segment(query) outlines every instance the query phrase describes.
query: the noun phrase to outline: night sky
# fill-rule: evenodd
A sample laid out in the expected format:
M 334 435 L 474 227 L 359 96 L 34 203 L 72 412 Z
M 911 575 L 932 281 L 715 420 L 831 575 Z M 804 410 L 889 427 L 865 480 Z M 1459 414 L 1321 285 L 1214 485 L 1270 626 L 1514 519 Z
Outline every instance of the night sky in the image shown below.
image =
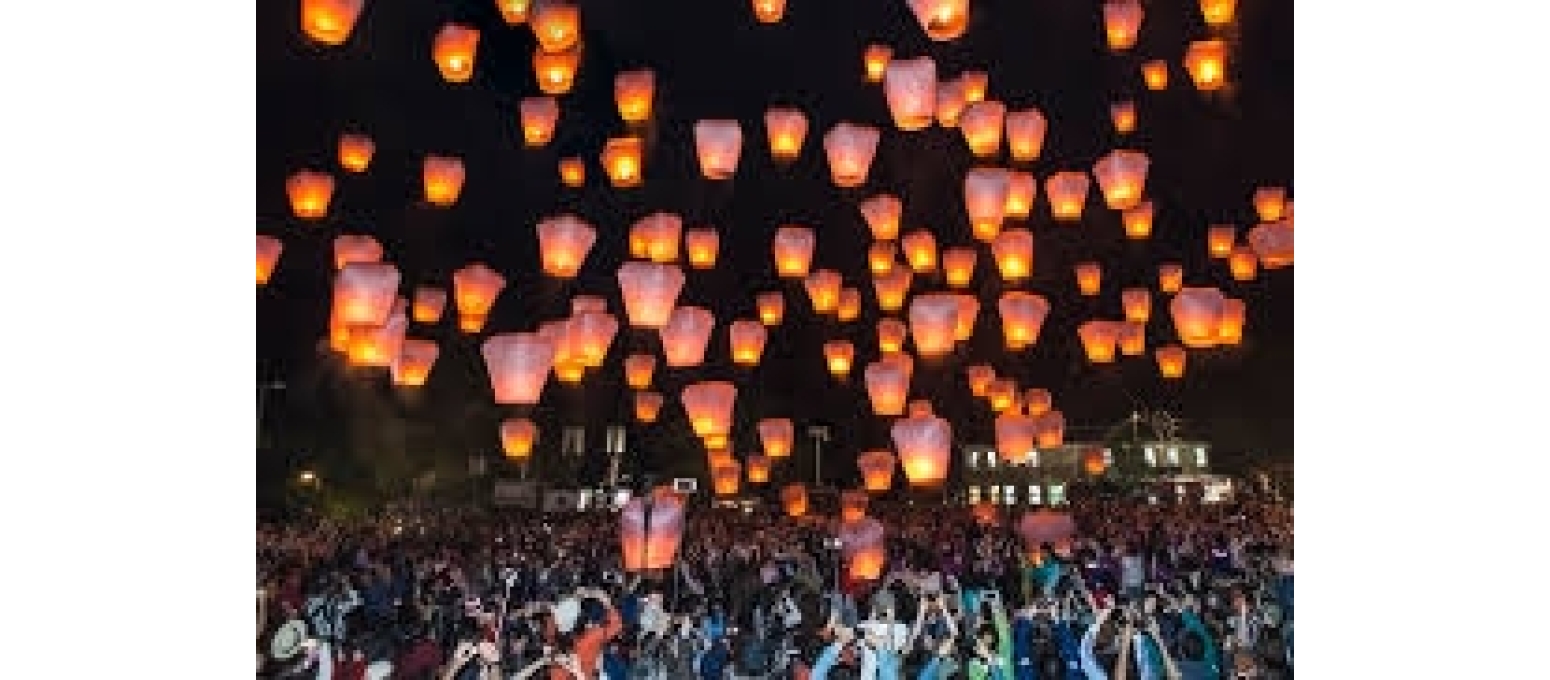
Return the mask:
M 1034 275 L 1022 288 L 1044 295 L 1053 306 L 1036 347 L 1012 356 L 1003 350 L 994 301 L 1003 289 L 987 248 L 981 244 L 974 285 L 983 306 L 974 339 L 952 356 L 916 365 L 912 396 L 930 398 L 962 442 L 992 442 L 993 413 L 969 394 L 962 367 L 985 360 L 1026 387 L 1048 387 L 1067 419 L 1067 440 L 1119 421 L 1136 408 L 1165 408 L 1186 420 L 1184 435 L 1214 441 L 1218 462 L 1290 456 L 1292 445 L 1292 268 L 1261 272 L 1256 282 L 1233 282 L 1224 261 L 1207 258 L 1204 235 L 1210 224 L 1254 225 L 1251 193 L 1262 184 L 1292 187 L 1292 2 L 1240 0 L 1229 60 L 1230 90 L 1207 98 L 1194 89 L 1179 62 L 1188 42 L 1208 36 L 1195 0 L 1150 0 L 1137 47 L 1116 55 L 1104 43 L 1099 1 L 973 0 L 971 28 L 950 44 L 929 42 L 903 0 L 790 1 L 781 24 L 756 24 L 748 0 L 582 1 L 583 62 L 551 144 L 538 150 L 523 147 L 516 102 L 538 93 L 530 61 L 536 43 L 528 26 L 507 26 L 492 0 L 368 3 L 348 43 L 332 49 L 309 44 L 298 27 L 298 1 L 258 5 L 258 232 L 282 237 L 286 248 L 269 286 L 257 289 L 258 380 L 285 380 L 289 389 L 270 395 L 260 445 L 260 478 L 302 465 L 386 478 L 499 452 L 498 423 L 506 415 L 531 415 L 543 431 L 536 457 L 557 446 L 562 423 L 631 422 L 632 446 L 648 469 L 696 472 L 705 461 L 675 400 L 682 384 L 705 378 L 732 378 L 739 386 L 734 452 L 754 450 L 758 418 L 782 416 L 836 426 L 825 464 L 840 482 L 852 475 L 854 452 L 889 445 L 886 422 L 872 415 L 860 374 L 877 355 L 875 324 L 879 315 L 865 260 L 871 236 L 855 204 L 877 192 L 897 193 L 905 202 L 904 228 L 929 227 L 941 248 L 974 244 L 963 208 L 962 177 L 975 163 L 958 130 L 897 131 L 879 85 L 863 82 L 861 54 L 871 41 L 892 45 L 896 57 L 933 56 L 943 80 L 971 68 L 989 71 L 989 96 L 1015 110 L 1037 105 L 1050 122 L 1040 159 L 1011 167 L 1034 171 L 1041 189 L 1028 225 L 1036 236 Z M 482 260 L 509 280 L 481 336 L 459 334 L 452 304 L 439 324 L 412 324 L 409 336 L 437 340 L 442 351 L 427 386 L 413 393 L 392 387 L 384 370 L 349 369 L 326 350 L 333 238 L 343 232 L 374 235 L 403 274 L 405 295 L 421 283 L 450 288 L 452 270 Z M 656 332 L 628 329 L 614 276 L 634 220 L 663 209 L 683 215 L 686 227 L 715 226 L 722 252 L 714 271 L 691 270 L 680 303 L 709 307 L 718 319 L 703 368 L 658 370 L 656 388 L 669 398 L 656 425 L 634 426 L 620 363 L 631 350 L 660 352 Z M 1089 318 L 1121 318 L 1119 290 L 1133 285 L 1157 289 L 1156 265 L 1182 261 L 1188 285 L 1216 286 L 1248 302 L 1249 318 L 1241 347 L 1191 352 L 1184 380 L 1161 381 L 1150 350 L 1176 340 L 1164 299 L 1154 296 L 1147 354 L 1100 367 L 1087 363 L 1074 329 Z M 535 331 L 540 323 L 568 315 L 570 296 L 606 295 L 622 326 L 605 366 L 576 388 L 551 381 L 534 409 L 495 406 L 479 347 L 490 332 Z M 1157 210 L 1152 239 L 1128 242 L 1094 184 L 1080 226 L 1052 225 L 1042 180 L 1057 170 L 1084 170 L 1115 147 L 1143 150 L 1152 158 L 1146 191 Z M 819 238 L 813 268 L 835 268 L 864 293 L 863 315 L 851 324 L 813 316 L 800 283 L 775 278 L 769 237 L 786 222 L 813 226 Z M 612 99 L 615 73 L 642 67 L 655 69 L 657 87 L 642 188 L 612 189 L 596 159 L 604 140 L 625 131 Z M 578 214 L 600 233 L 579 278 L 562 282 L 540 274 L 534 223 L 562 211 Z M 835 189 L 821 147 L 822 134 L 842 119 L 879 126 L 884 133 L 865 188 Z M 786 292 L 786 322 L 772 330 L 762 363 L 753 370 L 729 366 L 725 324 L 754 315 L 754 294 L 774 288 Z M 716 183 L 700 176 L 691 129 L 697 119 L 731 117 L 741 120 L 745 143 L 735 179 Z M 447 84 L 431 59 L 432 36 L 449 20 L 481 30 L 474 80 Z M 306 167 L 330 171 L 338 182 L 328 219 L 310 224 L 292 217 L 284 189 L 287 176 Z M 796 106 L 809 116 L 809 133 L 800 158 L 789 166 L 771 163 L 762 115 L 772 105 Z M 468 179 L 454 208 L 431 208 L 421 200 L 420 163 L 426 153 L 461 156 Z M 364 175 L 340 172 L 335 152 L 341 132 L 364 132 L 377 144 L 375 157 Z M 856 366 L 847 383 L 837 383 L 824 368 L 821 345 L 841 337 L 856 343 Z M 1071 265 L 1084 259 L 1103 263 L 1103 292 L 1093 299 L 1077 295 Z M 560 186 L 556 160 L 572 154 L 588 159 L 588 182 L 581 190 Z M 1107 107 L 1129 97 L 1138 104 L 1139 128 L 1123 138 L 1113 130 Z M 1144 89 L 1138 65 L 1155 57 L 1170 61 L 1170 86 L 1161 93 Z M 946 289 L 939 275 L 915 278 L 912 294 Z M 810 471 L 802 440 L 789 466 Z

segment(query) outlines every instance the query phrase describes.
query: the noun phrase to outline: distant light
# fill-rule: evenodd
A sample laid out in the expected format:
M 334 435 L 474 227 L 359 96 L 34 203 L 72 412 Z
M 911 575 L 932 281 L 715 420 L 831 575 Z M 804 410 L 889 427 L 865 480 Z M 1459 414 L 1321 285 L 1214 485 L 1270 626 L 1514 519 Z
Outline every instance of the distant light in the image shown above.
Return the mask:
M 317 480 L 315 473 L 308 471 L 304 471 L 300 473 L 300 481 L 309 483 L 314 482 Z

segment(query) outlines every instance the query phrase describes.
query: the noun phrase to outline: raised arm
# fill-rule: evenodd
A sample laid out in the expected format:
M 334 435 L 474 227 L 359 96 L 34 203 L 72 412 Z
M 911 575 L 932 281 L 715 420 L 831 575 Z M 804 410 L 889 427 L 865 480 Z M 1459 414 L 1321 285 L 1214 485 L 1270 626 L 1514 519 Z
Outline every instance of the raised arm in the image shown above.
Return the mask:
M 836 664 L 846 642 L 837 639 L 826 646 L 820 653 L 811 670 L 811 680 L 826 680 L 828 674 Z
M 1083 669 L 1090 680 L 1107 680 L 1107 675 L 1099 663 L 1094 651 L 1098 632 L 1112 612 L 1112 608 L 1103 608 L 1098 610 L 1095 620 L 1084 633 L 1081 639 L 1079 653 Z

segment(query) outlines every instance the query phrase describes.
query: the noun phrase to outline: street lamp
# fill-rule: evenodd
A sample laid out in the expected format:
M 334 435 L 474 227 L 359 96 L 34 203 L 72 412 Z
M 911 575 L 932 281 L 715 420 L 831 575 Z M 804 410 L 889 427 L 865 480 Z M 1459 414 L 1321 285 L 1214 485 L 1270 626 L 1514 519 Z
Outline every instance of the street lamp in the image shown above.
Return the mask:
M 823 443 L 829 441 L 830 432 L 828 426 L 818 425 L 814 425 L 807 428 L 807 434 L 813 438 L 815 447 L 814 464 L 815 476 L 814 485 L 815 489 L 819 489 L 823 488 L 821 473 L 822 447 Z

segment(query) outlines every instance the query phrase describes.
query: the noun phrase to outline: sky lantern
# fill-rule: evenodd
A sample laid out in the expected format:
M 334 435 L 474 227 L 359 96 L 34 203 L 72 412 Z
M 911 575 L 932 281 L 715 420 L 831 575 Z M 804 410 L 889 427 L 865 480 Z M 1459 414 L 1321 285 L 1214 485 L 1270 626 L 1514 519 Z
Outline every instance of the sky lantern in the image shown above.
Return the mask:
M 1169 68 L 1166 61 L 1158 59 L 1148 61 L 1142 64 L 1141 69 L 1144 83 L 1147 89 L 1153 91 L 1161 91 L 1167 88 L 1169 77 Z
M 628 387 L 635 390 L 643 390 L 650 387 L 656 365 L 656 356 L 651 354 L 638 353 L 627 356 L 624 362 L 624 371 Z
M 1158 266 L 1159 288 L 1164 293 L 1176 293 L 1183 288 L 1183 266 L 1176 263 L 1165 263 Z
M 576 276 L 596 240 L 596 232 L 594 228 L 576 216 L 569 214 L 564 214 L 540 220 L 536 226 L 542 267 L 545 274 L 558 278 L 570 279 Z
M 905 234 L 901 240 L 900 244 L 908 264 L 916 273 L 929 273 L 936 271 L 938 258 L 937 247 L 934 235 L 925 229 L 918 229 Z
M 447 294 L 445 290 L 437 287 L 421 286 L 415 290 L 412 305 L 412 319 L 418 323 L 428 324 L 438 322 L 446 306 Z
M 1083 262 L 1075 265 L 1074 270 L 1077 286 L 1081 295 L 1086 296 L 1093 296 L 1098 295 L 1101 287 L 1102 268 L 1097 262 Z
M 577 295 L 571 298 L 571 314 L 577 316 L 591 312 L 603 313 L 607 313 L 608 309 L 608 304 L 606 298 L 595 295 Z
M 1037 159 L 1041 153 L 1047 130 L 1047 120 L 1038 108 L 1030 108 L 1025 110 L 1008 112 L 1004 119 L 1005 131 L 1009 150 L 1013 160 L 1019 162 L 1027 162 Z
M 860 315 L 862 300 L 860 291 L 852 287 L 843 287 L 839 293 L 838 304 L 835 310 L 836 315 L 839 321 L 844 322 L 854 321 Z
M 1258 187 L 1253 194 L 1253 204 L 1261 222 L 1275 222 L 1281 220 L 1286 215 L 1286 187 L 1272 186 Z
M 877 330 L 879 350 L 881 354 L 901 352 L 908 334 L 908 326 L 901 320 L 889 317 L 882 317 L 877 323 Z
M 765 455 L 771 458 L 785 458 L 791 454 L 794 440 L 794 423 L 788 418 L 766 418 L 759 420 L 756 427 Z
M 1121 294 L 1121 299 L 1124 315 L 1127 321 L 1145 323 L 1150 319 L 1151 303 L 1150 291 L 1145 288 L 1125 288 Z
M 954 334 L 956 342 L 966 342 L 972 337 L 980 308 L 980 303 L 975 295 L 965 294 L 958 294 L 954 296 L 958 299 L 957 312 L 955 317 Z
M 761 323 L 767 326 L 776 326 L 782 322 L 784 313 L 784 297 L 780 291 L 770 291 L 761 293 L 756 296 L 756 306 Z
M 1014 379 L 1007 377 L 1001 377 L 993 380 L 986 390 L 986 397 L 992 410 L 997 413 L 1004 412 L 1016 403 L 1018 398 L 1017 392 L 1018 388 Z
M 904 131 L 917 131 L 930 126 L 936 110 L 937 72 L 935 61 L 929 55 L 916 58 L 891 61 L 886 67 L 883 82 L 885 98 L 896 127 Z
M 1031 388 L 1026 391 L 1024 398 L 1024 407 L 1028 416 L 1037 418 L 1051 411 L 1053 407 L 1053 398 L 1050 392 L 1044 388 Z
M 1110 49 L 1116 51 L 1126 51 L 1135 45 L 1144 16 L 1144 10 L 1138 0 L 1113 0 L 1104 3 L 1102 9 L 1107 43 Z
M 1216 288 L 1187 287 L 1182 289 L 1175 295 L 1170 304 L 1170 311 L 1176 331 L 1182 344 L 1188 348 L 1208 348 L 1214 346 L 1217 342 L 1226 300 L 1225 296 Z
M 954 40 L 960 37 L 966 32 L 969 22 L 969 0 L 908 0 L 909 6 L 926 35 L 933 41 L 941 42 Z
M 580 10 L 578 5 L 560 0 L 545 0 L 538 3 L 530 18 L 531 28 L 541 50 L 552 53 L 569 50 L 578 43 L 580 28 Z
M 1004 211 L 1005 217 L 1017 219 L 1026 219 L 1031 212 L 1037 193 L 1037 183 L 1032 173 L 1023 171 L 1010 171 L 1008 175 L 1008 188 Z
M 801 484 L 790 484 L 782 488 L 781 499 L 784 510 L 789 517 L 797 518 L 807 515 L 809 504 L 808 495 L 805 486 Z
M 1100 476 L 1106 471 L 1108 466 L 1103 454 L 1103 450 L 1094 448 L 1086 450 L 1082 455 L 1081 460 L 1082 468 L 1084 473 L 1091 476 Z
M 857 458 L 857 466 L 862 479 L 862 486 L 865 491 L 876 493 L 888 491 L 891 487 L 895 462 L 895 457 L 891 451 L 885 449 L 862 452 Z
M 869 364 L 864 371 L 864 380 L 868 395 L 874 414 L 881 416 L 899 416 L 904 414 L 911 375 L 907 364 L 893 359 L 893 357 L 904 357 L 904 353 L 892 353 L 884 356 L 881 360 Z
M 1034 418 L 1009 409 L 996 417 L 994 425 L 996 449 L 1004 459 L 1019 461 L 1036 448 L 1037 429 Z
M 526 418 L 511 418 L 502 422 L 500 426 L 500 437 L 505 455 L 514 460 L 526 460 L 530 455 L 537 438 L 538 432 L 537 426 L 530 420 Z
M 1234 247 L 1228 258 L 1230 273 L 1234 280 L 1242 282 L 1252 281 L 1257 277 L 1258 263 L 1254 250 L 1248 245 L 1239 245 Z
M 333 248 L 336 269 L 342 269 L 347 265 L 355 262 L 368 263 L 381 262 L 384 256 L 384 250 L 380 243 L 371 236 L 355 234 L 342 234 L 334 239 Z
M 752 320 L 738 320 L 729 325 L 728 336 L 730 352 L 733 363 L 742 366 L 753 366 L 759 363 L 766 344 L 767 332 L 764 326 L 760 322 Z
M 947 285 L 956 288 L 963 288 L 968 286 L 972 280 L 977 253 L 972 247 L 955 247 L 944 251 L 942 255 L 942 264 Z
M 933 415 L 926 415 L 900 419 L 891 426 L 892 439 L 906 477 L 912 486 L 929 488 L 939 486 L 945 479 L 949 468 L 952 439 L 952 428 L 948 421 Z
M 688 385 L 683 388 L 680 398 L 695 433 L 702 438 L 718 435 L 726 435 L 730 433 L 732 415 L 737 389 L 730 381 L 705 381 Z
M 341 269 L 336 276 L 334 281 L 332 310 L 337 319 L 345 326 L 381 326 L 386 323 L 393 308 L 400 280 L 400 273 L 392 264 L 379 263 L 352 263 Z
M 842 380 L 848 376 L 854 359 L 854 346 L 847 340 L 835 340 L 825 343 L 823 350 L 828 371 L 835 377 Z
M 1261 265 L 1266 269 L 1275 269 L 1293 264 L 1294 245 L 1294 231 L 1291 219 L 1285 221 L 1261 224 L 1257 225 L 1248 232 L 1247 239 Z
M 991 250 L 1002 279 L 1008 283 L 1015 284 L 1027 279 L 1032 274 L 1034 238 L 1030 230 L 1020 228 L 1003 230 L 991 243 Z
M 614 188 L 627 188 L 638 187 L 643 180 L 642 139 L 635 136 L 608 139 L 601 154 L 601 162 Z
M 1208 26 L 1216 27 L 1225 26 L 1233 21 L 1237 0 L 1200 0 L 1199 5 L 1203 19 Z
M 1141 240 L 1149 238 L 1153 229 L 1154 208 L 1151 201 L 1142 201 L 1133 207 L 1123 211 L 1122 220 L 1126 237 L 1132 240 Z
M 894 241 L 898 236 L 902 215 L 902 201 L 896 196 L 889 194 L 878 194 L 860 202 L 858 208 L 871 231 L 874 241 Z
M 401 347 L 407 330 L 408 320 L 405 312 L 395 307 L 386 322 L 379 326 L 349 326 L 345 347 L 348 363 L 353 366 L 386 368 L 391 366 L 401 352 Z
M 667 325 L 670 316 L 677 304 L 677 299 L 685 283 L 685 274 L 674 265 L 629 261 L 620 266 L 617 277 L 629 323 L 633 327 L 659 329 Z
M 1197 89 L 1202 92 L 1212 92 L 1220 89 L 1225 85 L 1227 48 L 1225 41 L 1213 39 L 1193 42 L 1189 44 L 1184 57 L 1184 65 Z
M 1111 104 L 1110 109 L 1111 119 L 1117 133 L 1122 134 L 1133 133 L 1137 125 L 1137 113 L 1134 101 L 1125 100 Z
M 874 241 L 868 248 L 868 265 L 870 272 L 874 275 L 881 275 L 889 273 L 896 266 L 895 255 L 897 245 L 891 241 Z
M 724 437 L 709 437 L 704 440 L 708 469 L 713 469 L 719 466 L 735 463 L 735 459 Z
M 969 103 L 965 94 L 965 85 L 961 79 L 952 80 L 939 82 L 936 98 L 936 118 L 939 125 L 944 128 L 949 129 L 958 127 L 963 112 Z
M 439 354 L 439 348 L 433 340 L 405 338 L 401 343 L 398 355 L 391 364 L 392 379 L 395 385 L 407 387 L 423 387 L 428 379 L 428 375 Z
M 1078 328 L 1078 333 L 1088 359 L 1093 363 L 1110 363 L 1114 361 L 1116 348 L 1119 332 L 1119 324 L 1111 321 L 1101 320 L 1093 320 L 1081 324 Z
M 908 293 L 912 277 L 910 269 L 902 267 L 896 267 L 887 274 L 873 277 L 874 291 L 880 308 L 885 311 L 894 312 L 902 309 Z
M 634 416 L 641 423 L 653 423 L 657 418 L 665 399 L 660 393 L 648 391 L 635 392 L 634 403 Z
M 1045 193 L 1049 200 L 1052 216 L 1058 221 L 1078 221 L 1081 217 L 1089 187 L 1089 180 L 1086 173 L 1075 171 L 1056 172 L 1045 180 Z
M 1246 304 L 1243 300 L 1235 298 L 1226 298 L 1223 303 L 1222 313 L 1218 326 L 1217 342 L 1221 345 L 1228 346 L 1236 346 L 1240 344 L 1243 336 L 1243 331 L 1246 324 Z
M 798 225 L 786 225 L 777 229 L 772 239 L 772 252 L 777 273 L 781 278 L 802 278 L 807 276 L 811 263 L 816 240 L 813 230 L 807 227 Z
M 958 80 L 961 84 L 965 103 L 971 103 L 985 101 L 988 92 L 989 76 L 988 72 L 980 70 L 970 70 L 960 73 Z
M 359 173 L 364 172 L 368 167 L 374 155 L 375 147 L 373 140 L 365 135 L 345 133 L 340 136 L 338 151 L 338 157 L 341 167 L 348 172 Z
M 740 486 L 741 470 L 739 464 L 734 460 L 719 463 L 710 469 L 712 491 L 719 496 L 730 496 L 738 493 Z
M 580 49 L 578 45 L 570 50 L 555 52 L 535 51 L 532 61 L 535 78 L 542 93 L 550 95 L 563 95 L 569 93 L 573 86 L 576 73 L 580 63 Z
M 865 49 L 863 56 L 864 75 L 866 82 L 875 83 L 882 81 L 886 72 L 886 68 L 891 60 L 893 51 L 890 46 L 879 44 L 869 44 Z
M 843 284 L 843 279 L 837 271 L 824 269 L 811 273 L 803 283 L 815 313 L 826 314 L 834 312 L 837 307 L 840 290 Z
M 519 103 L 519 116 L 525 144 L 529 147 L 540 147 L 549 143 L 552 139 L 560 112 L 558 100 L 551 96 L 536 96 L 522 99 Z
M 422 181 L 425 200 L 430 204 L 442 207 L 451 206 L 457 201 L 465 180 L 465 169 L 461 158 L 447 156 L 427 155 L 422 163 Z
M 574 314 L 569 320 L 572 348 L 586 368 L 597 368 L 601 366 L 619 329 L 619 323 L 616 317 L 605 311 L 587 311 Z
M 840 507 L 839 516 L 841 523 L 853 523 L 864 519 L 870 502 L 870 497 L 862 490 L 848 490 L 841 493 L 839 503 Z
M 507 333 L 490 336 L 483 345 L 482 352 L 493 387 L 495 402 L 502 405 L 533 405 L 538 403 L 552 366 L 556 351 L 554 342 L 535 333 Z
M 771 24 L 780 22 L 784 14 L 787 0 L 752 0 L 752 6 L 756 20 L 762 24 Z
M 1143 322 L 1126 321 L 1124 322 L 1115 322 L 1118 326 L 1117 344 L 1122 355 L 1127 356 L 1138 356 L 1144 354 L 1146 345 L 1145 326 Z
M 1063 445 L 1064 437 L 1065 419 L 1062 412 L 1052 408 L 1036 418 L 1039 432 L 1037 444 L 1039 448 L 1057 448 Z
M 620 552 L 625 571 L 664 570 L 674 567 L 684 528 L 685 516 L 683 499 L 668 487 L 653 489 L 650 499 L 632 498 L 620 512 Z M 649 512 L 646 503 L 650 501 Z
M 958 310 L 960 301 L 957 295 L 935 293 L 916 296 L 911 302 L 909 310 L 909 325 L 915 350 L 923 358 L 937 357 L 952 353 L 957 341 Z
M 887 557 L 886 546 L 886 528 L 881 522 L 873 518 L 864 518 L 857 521 L 840 525 L 837 535 L 838 542 L 843 546 L 842 551 L 849 579 L 858 582 L 874 582 L 882 576 Z
M 472 78 L 480 34 L 477 29 L 454 23 L 450 23 L 443 26 L 435 36 L 432 49 L 432 56 L 444 80 L 450 83 L 466 83 Z
M 649 68 L 619 72 L 615 77 L 614 86 L 615 103 L 621 119 L 628 123 L 639 123 L 649 120 L 652 114 L 655 85 L 654 72 Z
M 965 372 L 971 394 L 977 397 L 984 397 L 990 385 L 996 378 L 995 369 L 987 364 L 974 364 L 966 367 Z
M 972 154 L 980 158 L 994 157 L 1000 153 L 1004 123 L 1007 107 L 1002 102 L 986 100 L 968 103 L 959 118 L 959 128 Z
M 632 256 L 648 259 L 659 264 L 667 264 L 676 262 L 682 233 L 682 218 L 675 213 L 658 211 L 645 216 L 632 225 L 629 236 L 630 251 Z
M 808 124 L 805 114 L 798 109 L 786 107 L 772 107 L 765 112 L 765 122 L 770 156 L 777 162 L 789 162 L 795 160 L 799 155 L 805 140 Z
M 558 164 L 558 172 L 563 185 L 574 188 L 584 185 L 586 173 L 584 161 L 578 157 L 561 158 Z
M 666 324 L 659 330 L 664 353 L 665 364 L 670 367 L 686 367 L 697 366 L 703 363 L 704 357 L 715 322 L 713 313 L 703 308 L 690 306 L 680 306 L 673 309 Z
M 1123 210 L 1135 207 L 1141 201 L 1144 190 L 1150 162 L 1148 156 L 1143 152 L 1124 150 L 1114 150 L 1095 163 L 1093 174 L 1096 178 L 1107 205 L 1112 210 Z
M 750 454 L 746 460 L 746 476 L 749 484 L 765 484 L 769 482 L 771 469 L 771 462 L 768 457 L 758 454 Z
M 504 19 L 510 25 L 520 25 L 526 23 L 531 5 L 531 0 L 496 0 L 496 4 Z
M 833 183 L 840 188 L 854 188 L 865 184 L 880 138 L 880 131 L 874 127 L 842 122 L 834 126 L 824 137 L 824 146 Z
M 274 270 L 283 249 L 283 242 L 276 237 L 260 234 L 257 237 L 257 262 L 257 285 L 262 286 L 267 284 Z
M 684 233 L 684 247 L 687 252 L 687 257 L 690 267 L 697 269 L 712 269 L 716 264 L 719 248 L 719 234 L 712 228 L 687 229 Z
M 1174 345 L 1167 345 L 1155 350 L 1154 355 L 1161 377 L 1167 379 L 1175 379 L 1182 378 L 1185 370 L 1187 357 L 1186 351 L 1182 346 Z
M 965 207 L 975 238 L 989 243 L 999 234 L 1005 215 L 1007 197 L 1010 187 L 1010 174 L 1005 168 L 977 167 L 969 170 L 965 175 L 964 184 Z
M 694 132 L 697 154 L 703 176 L 711 180 L 724 180 L 732 178 L 736 171 L 742 143 L 742 134 L 738 121 L 730 119 L 704 119 L 695 123 Z
M 454 302 L 459 314 L 459 326 L 466 332 L 476 332 L 481 329 L 498 296 L 506 284 L 505 278 L 498 273 L 481 263 L 473 263 L 453 273 Z
M 1000 296 L 997 307 L 1006 348 L 1013 351 L 1018 351 L 1036 344 L 1043 324 L 1050 310 L 1050 304 L 1040 295 L 1023 291 L 1007 291 Z
M 312 40 L 327 46 L 338 46 L 347 41 L 363 8 L 365 0 L 301 0 L 301 29 Z
M 1230 257 L 1236 240 L 1236 231 L 1233 225 L 1213 225 L 1208 229 L 1207 240 L 1208 253 L 1212 259 L 1224 259 Z
M 294 215 L 301 219 L 312 220 L 321 219 L 326 215 L 334 188 L 334 178 L 329 174 L 315 171 L 303 170 L 291 175 L 286 181 L 286 191 Z

